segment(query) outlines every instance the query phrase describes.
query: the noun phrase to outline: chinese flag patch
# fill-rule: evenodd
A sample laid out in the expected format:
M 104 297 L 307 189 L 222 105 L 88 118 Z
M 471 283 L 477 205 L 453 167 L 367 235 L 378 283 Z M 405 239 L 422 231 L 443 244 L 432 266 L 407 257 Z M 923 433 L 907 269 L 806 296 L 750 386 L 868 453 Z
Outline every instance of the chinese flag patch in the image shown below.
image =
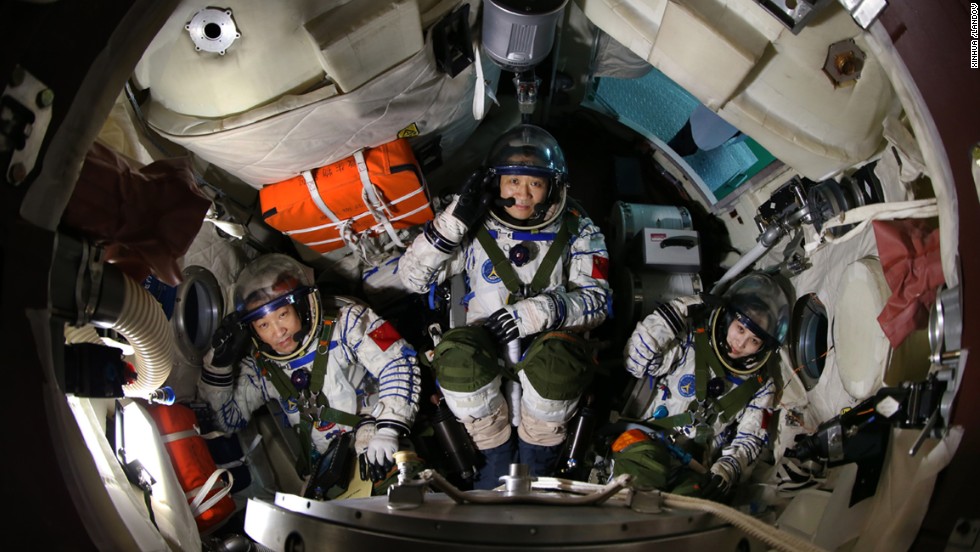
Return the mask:
M 393 343 L 401 338 L 401 336 L 391 323 L 386 321 L 380 326 L 368 334 L 369 336 L 377 345 L 382 351 L 386 351 Z
M 593 256 L 593 264 L 591 276 L 594 278 L 599 279 L 607 280 L 609 271 L 609 262 L 608 258 L 597 256 Z

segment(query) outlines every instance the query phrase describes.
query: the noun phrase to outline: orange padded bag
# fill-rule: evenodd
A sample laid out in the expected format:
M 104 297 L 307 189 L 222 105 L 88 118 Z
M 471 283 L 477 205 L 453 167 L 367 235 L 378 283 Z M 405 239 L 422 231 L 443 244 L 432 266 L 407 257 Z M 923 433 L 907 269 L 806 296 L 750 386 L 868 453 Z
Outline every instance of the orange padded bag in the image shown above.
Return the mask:
M 360 237 L 386 233 L 400 246 L 396 231 L 425 223 L 434 217 L 425 188 L 423 176 L 410 146 L 404 138 L 380 146 L 357 151 L 354 155 L 329 165 L 305 172 L 293 178 L 263 187 L 259 193 L 262 215 L 266 223 L 320 253 L 331 252 Z
M 232 485 L 231 474 L 226 470 L 217 468 L 205 440 L 199 433 L 196 426 L 196 416 L 190 408 L 179 404 L 168 405 L 152 404 L 146 408 L 156 424 L 166 447 L 179 482 L 186 495 L 199 530 L 202 533 L 226 520 L 237 508 L 229 493 Z M 225 482 L 220 476 L 227 475 L 229 480 Z

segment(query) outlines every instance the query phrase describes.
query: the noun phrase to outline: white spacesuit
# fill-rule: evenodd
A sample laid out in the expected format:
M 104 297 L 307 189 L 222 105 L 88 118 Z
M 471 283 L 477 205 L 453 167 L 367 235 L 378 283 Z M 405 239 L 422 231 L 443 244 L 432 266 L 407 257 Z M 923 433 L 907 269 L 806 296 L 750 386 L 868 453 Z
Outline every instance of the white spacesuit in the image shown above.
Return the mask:
M 493 486 L 511 460 L 511 416 L 501 390 L 502 375 L 500 346 L 531 337 L 582 341 L 575 333 L 595 328 L 606 319 L 612 297 L 608 285 L 608 255 L 602 233 L 582 211 L 566 200 L 567 173 L 562 153 L 552 135 L 533 125 L 521 125 L 503 135 L 489 151 L 485 170 L 476 171 L 453 202 L 419 235 L 399 261 L 398 273 L 403 283 L 416 293 L 424 293 L 454 274 L 466 275 L 466 333 L 454 328 L 442 338 L 455 344 L 437 347 L 434 365 L 438 382 L 449 407 L 464 424 L 479 449 L 485 452 L 489 467 L 478 476 L 477 487 Z M 522 391 L 518 427 L 520 459 L 540 475 L 549 470 L 584 387 L 592 380 L 590 367 L 546 368 L 532 360 L 534 346 L 523 348 L 526 356 L 515 366 Z M 472 358 L 486 359 L 479 367 L 461 366 L 449 357 L 461 343 L 478 353 L 462 360 L 463 365 Z M 538 191 L 508 191 L 526 180 Z M 502 459 L 493 467 L 495 455 Z M 490 217 L 482 217 L 488 207 Z
M 705 451 L 694 459 L 709 466 L 713 481 L 702 491 L 724 495 L 747 474 L 767 443 L 767 425 L 775 394 L 774 382 L 764 368 L 771 354 L 785 340 L 789 308 L 786 295 L 767 274 L 753 273 L 734 283 L 724 295 L 722 304 L 712 309 L 698 296 L 681 297 L 662 305 L 637 325 L 624 350 L 627 370 L 636 378 L 648 378 L 646 384 L 656 388 L 654 399 L 642 417 L 646 425 L 666 430 L 668 442 L 696 443 Z M 633 459 L 625 458 L 617 472 L 630 472 Z
M 376 315 L 370 308 L 352 299 L 331 296 L 322 300 L 299 263 L 282 254 L 262 256 L 244 269 L 235 286 L 236 316 L 215 335 L 213 354 L 207 356 L 199 387 L 201 396 L 212 406 L 218 427 L 229 432 L 244 428 L 253 412 L 273 398 L 279 401 L 292 427 L 301 428 L 300 441 L 310 445 L 311 462 L 327 450 L 333 439 L 357 427 L 355 452 L 365 454 L 376 476 L 391 466 L 399 438 L 408 434 L 417 412 L 420 378 L 415 352 L 390 324 Z M 267 337 L 266 320 L 289 314 L 290 307 L 299 316 L 295 326 L 271 339 Z M 242 346 L 229 344 L 235 340 L 247 342 L 250 336 L 253 352 L 238 362 L 239 370 L 236 382 L 231 363 L 240 355 L 228 351 Z

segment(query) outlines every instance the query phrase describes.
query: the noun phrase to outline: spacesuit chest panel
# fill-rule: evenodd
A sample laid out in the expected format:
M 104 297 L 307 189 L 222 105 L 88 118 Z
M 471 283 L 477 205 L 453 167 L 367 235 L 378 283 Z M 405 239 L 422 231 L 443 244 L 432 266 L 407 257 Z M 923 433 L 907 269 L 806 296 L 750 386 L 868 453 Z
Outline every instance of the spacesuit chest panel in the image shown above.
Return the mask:
M 486 228 L 491 237 L 496 237 L 492 241 L 509 263 L 521 285 L 528 285 L 534 280 L 546 256 L 554 244 L 560 222 L 550 225 L 538 233 L 512 231 L 492 221 L 488 221 Z M 479 240 L 474 240 L 470 246 L 467 273 L 469 281 L 468 322 L 480 321 L 509 302 L 512 294 L 508 289 L 503 277 L 495 268 L 491 255 Z M 548 291 L 559 287 L 564 280 L 565 260 L 566 252 L 562 251 L 547 277 L 547 283 L 540 291 Z
M 705 332 L 698 332 L 695 338 L 696 365 L 695 372 L 697 408 L 693 410 L 698 418 L 712 423 L 717 419 L 722 422 L 729 422 L 749 403 L 762 384 L 760 374 L 754 374 L 744 378 L 733 375 L 725 370 L 711 345 L 709 334 Z

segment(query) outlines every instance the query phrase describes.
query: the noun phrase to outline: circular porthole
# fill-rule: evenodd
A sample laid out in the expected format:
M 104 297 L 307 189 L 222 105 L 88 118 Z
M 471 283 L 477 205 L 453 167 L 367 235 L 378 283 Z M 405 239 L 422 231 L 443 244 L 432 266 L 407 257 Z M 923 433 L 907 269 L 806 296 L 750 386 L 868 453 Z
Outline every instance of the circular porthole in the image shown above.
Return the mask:
M 181 353 L 189 360 L 195 363 L 201 359 L 210 346 L 211 337 L 220 323 L 224 310 L 224 299 L 219 285 L 213 274 L 204 267 L 192 265 L 183 270 L 184 281 L 178 288 L 175 302 L 173 320 L 176 341 Z
M 828 319 L 826 310 L 815 294 L 809 294 L 797 300 L 793 310 L 793 345 L 794 359 L 796 366 L 800 368 L 799 374 L 804 387 L 808 390 L 812 389 L 818 382 L 824 369 L 828 347 Z

